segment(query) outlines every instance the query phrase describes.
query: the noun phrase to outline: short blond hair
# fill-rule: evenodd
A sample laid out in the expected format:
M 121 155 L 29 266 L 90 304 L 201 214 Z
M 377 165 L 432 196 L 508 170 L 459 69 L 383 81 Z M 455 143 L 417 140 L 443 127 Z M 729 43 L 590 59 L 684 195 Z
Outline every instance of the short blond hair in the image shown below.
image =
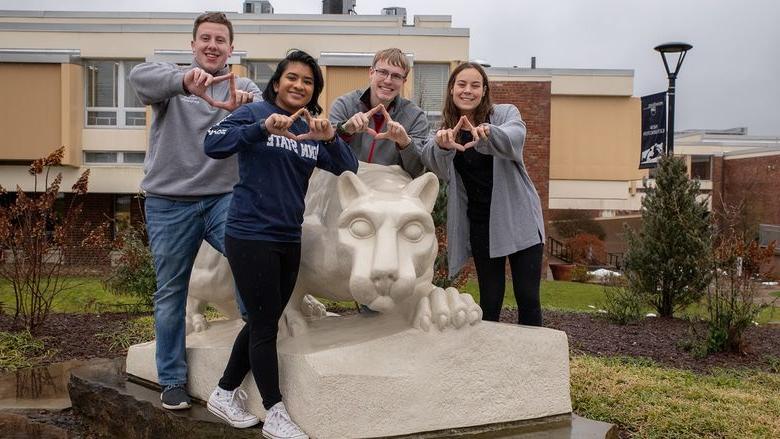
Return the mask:
M 402 68 L 406 76 L 410 71 L 410 67 L 406 57 L 400 49 L 396 48 L 389 48 L 376 52 L 372 64 L 374 68 L 379 61 L 384 61 L 391 65 Z

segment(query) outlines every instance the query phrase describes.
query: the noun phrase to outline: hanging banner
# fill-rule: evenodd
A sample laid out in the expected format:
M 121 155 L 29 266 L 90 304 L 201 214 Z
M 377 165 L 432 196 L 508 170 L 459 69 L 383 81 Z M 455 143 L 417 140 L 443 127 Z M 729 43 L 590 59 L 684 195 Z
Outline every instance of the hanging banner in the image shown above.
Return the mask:
M 655 168 L 659 159 L 665 150 L 666 140 L 666 92 L 663 92 L 641 97 L 642 114 L 641 147 L 639 169 Z

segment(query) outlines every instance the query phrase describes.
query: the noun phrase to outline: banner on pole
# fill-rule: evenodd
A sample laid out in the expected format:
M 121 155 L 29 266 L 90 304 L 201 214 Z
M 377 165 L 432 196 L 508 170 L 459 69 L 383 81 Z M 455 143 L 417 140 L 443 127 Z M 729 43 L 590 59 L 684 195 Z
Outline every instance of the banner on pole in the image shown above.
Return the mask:
M 641 97 L 642 114 L 641 147 L 639 169 L 655 168 L 659 159 L 666 149 L 666 91 Z

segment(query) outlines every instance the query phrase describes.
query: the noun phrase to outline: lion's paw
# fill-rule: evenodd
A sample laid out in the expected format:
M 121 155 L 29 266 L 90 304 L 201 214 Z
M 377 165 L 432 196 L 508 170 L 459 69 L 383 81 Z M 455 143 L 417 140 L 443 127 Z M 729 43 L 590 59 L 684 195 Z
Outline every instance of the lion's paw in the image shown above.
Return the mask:
M 482 319 L 482 310 L 475 302 L 472 296 L 468 294 L 462 294 L 456 289 L 451 287 L 446 289 L 435 287 L 427 297 L 423 297 L 418 303 L 413 323 L 414 327 L 428 332 L 434 324 L 440 331 L 449 326 L 460 328 L 467 324 L 474 325 Z
M 205 331 L 209 326 L 203 314 L 198 313 L 187 317 L 186 322 L 186 334 L 197 333 Z
M 280 335 L 294 337 L 302 335 L 308 332 L 308 323 L 302 313 L 296 310 L 286 309 L 283 314 L 279 329 L 280 329 Z
M 324 304 L 311 295 L 306 294 L 301 301 L 301 312 L 305 317 L 313 319 L 317 319 L 324 318 L 327 314 L 326 308 Z

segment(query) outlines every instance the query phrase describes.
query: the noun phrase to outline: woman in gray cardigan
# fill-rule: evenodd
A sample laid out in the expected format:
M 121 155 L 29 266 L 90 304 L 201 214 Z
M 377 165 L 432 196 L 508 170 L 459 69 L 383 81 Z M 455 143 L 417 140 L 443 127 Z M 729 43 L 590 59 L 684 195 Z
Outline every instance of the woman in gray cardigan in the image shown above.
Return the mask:
M 447 224 L 449 267 L 450 276 L 457 273 L 470 255 L 474 257 L 480 293 L 480 302 L 485 320 L 498 321 L 504 296 L 506 258 L 510 263 L 513 287 L 518 306 L 518 324 L 541 326 L 542 320 L 539 293 L 544 235 L 541 202 L 523 162 L 523 150 L 526 128 L 516 107 L 510 104 L 491 105 L 487 75 L 478 63 L 463 63 L 454 70 L 449 79 L 441 129 L 423 146 L 422 159 L 426 167 L 448 182 Z

